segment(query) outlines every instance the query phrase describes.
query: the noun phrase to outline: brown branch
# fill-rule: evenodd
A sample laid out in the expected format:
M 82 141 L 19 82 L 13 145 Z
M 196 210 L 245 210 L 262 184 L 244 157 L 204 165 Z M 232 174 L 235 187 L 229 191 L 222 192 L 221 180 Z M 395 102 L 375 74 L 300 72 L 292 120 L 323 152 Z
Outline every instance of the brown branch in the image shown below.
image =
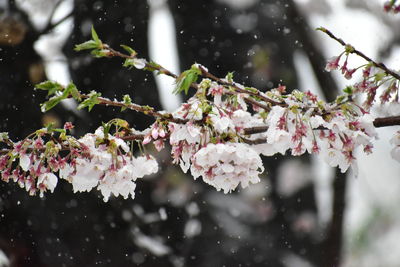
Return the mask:
M 121 137 L 120 138 L 125 141 L 141 140 L 145 139 L 144 138 L 144 135 L 142 134 L 129 134 L 129 135 Z
M 123 103 L 124 102 L 113 101 L 107 98 L 101 97 L 97 97 L 97 99 L 100 103 L 99 104 L 101 105 L 118 107 L 125 108 L 142 113 L 146 115 L 151 116 L 157 118 L 164 119 L 172 122 L 179 123 L 185 123 L 189 121 L 187 120 L 180 119 L 178 118 L 174 118 L 172 114 L 170 113 L 165 113 L 158 111 L 157 111 L 152 107 L 148 106 L 144 106 L 137 104 L 133 103 L 129 104 Z M 90 96 L 85 94 L 80 94 L 80 97 L 84 99 L 90 98 Z
M 208 72 L 204 67 L 200 66 L 199 67 L 200 69 L 203 77 L 209 78 L 224 86 L 232 87 L 235 91 L 239 93 L 243 93 L 254 96 L 258 97 L 262 100 L 267 103 L 270 103 L 274 105 L 286 106 L 286 103 L 281 103 L 267 97 L 261 92 L 259 90 L 251 91 L 240 88 L 236 83 L 230 82 L 223 80 Z
M 235 84 L 224 81 L 218 78 L 212 74 L 205 70 L 205 67 L 199 66 L 203 77 L 211 79 L 225 86 L 233 87 L 236 93 L 243 93 L 254 96 L 258 97 L 267 103 L 270 103 L 274 105 L 286 106 L 286 104 L 275 101 L 266 97 L 259 91 L 252 92 L 241 88 Z M 171 77 L 177 80 L 179 76 L 158 64 L 152 65 L 146 61 L 145 67 L 153 69 L 163 74 Z M 132 59 L 136 58 L 136 55 L 128 55 L 120 52 L 110 47 L 106 44 L 103 44 L 103 48 L 111 52 L 107 55 L 111 57 L 114 56 L 127 59 Z M 252 105 L 257 106 L 268 111 L 270 110 L 270 107 L 264 104 L 260 103 L 255 100 L 248 97 L 244 97 L 244 99 L 247 103 Z M 199 87 L 197 83 L 192 83 L 191 87 L 197 90 Z M 227 94 L 233 94 L 228 91 Z
M 158 64 L 154 65 L 152 65 L 148 62 L 146 60 L 145 67 L 153 69 L 163 74 L 173 78 L 176 79 L 178 78 L 178 75 L 172 72 Z M 103 44 L 104 49 L 106 49 L 110 51 L 110 54 L 107 56 L 114 57 L 112 56 L 117 57 L 128 59 L 132 59 L 136 58 L 136 55 L 128 55 L 120 52 L 110 47 L 106 44 Z M 196 88 L 197 90 L 197 85 Z
M 243 97 L 243 99 L 246 103 L 251 104 L 255 106 L 259 107 L 267 111 L 270 111 L 271 109 L 271 107 L 264 104 L 260 103 L 253 99 L 248 97 Z M 236 93 L 231 91 L 226 91 L 225 94 L 232 95 L 236 95 Z
M 382 127 L 393 126 L 400 125 L 400 116 L 394 116 L 390 117 L 376 118 L 373 122 L 374 126 L 378 128 Z
M 400 116 L 394 116 L 390 117 L 387 117 L 377 118 L 373 121 L 373 125 L 377 128 L 392 126 L 399 126 L 400 124 Z M 243 134 L 248 135 L 266 132 L 267 131 L 269 127 L 267 126 L 254 126 L 256 127 L 251 127 L 243 129 Z M 317 129 L 313 129 L 316 130 L 324 130 L 323 128 L 319 128 Z
M 317 29 L 325 33 L 331 38 L 335 40 L 345 47 L 349 47 L 350 46 L 349 52 L 353 54 L 355 54 L 361 57 L 367 61 L 371 63 L 376 67 L 381 69 L 382 70 L 387 74 L 395 78 L 400 81 L 400 75 L 386 67 L 387 66 L 383 63 L 379 63 L 373 60 L 362 52 L 356 49 L 352 46 L 348 44 L 347 44 L 341 39 L 337 37 L 331 32 L 328 29 L 321 27 Z

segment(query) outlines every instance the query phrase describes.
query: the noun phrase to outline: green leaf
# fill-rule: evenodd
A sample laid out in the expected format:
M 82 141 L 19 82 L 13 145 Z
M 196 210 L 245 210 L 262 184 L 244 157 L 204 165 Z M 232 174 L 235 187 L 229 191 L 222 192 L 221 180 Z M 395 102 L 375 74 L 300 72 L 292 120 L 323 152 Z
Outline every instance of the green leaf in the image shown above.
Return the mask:
M 335 101 L 338 105 L 339 104 L 343 102 L 344 102 L 344 101 L 346 98 L 346 96 L 342 95 L 340 96 L 338 96 Z
M 78 105 L 77 109 L 82 109 L 87 107 L 90 112 L 95 105 L 100 103 L 99 99 L 97 98 L 101 96 L 101 93 L 98 93 L 94 91 L 92 91 L 88 96 L 88 98 L 86 99 Z
M 117 118 L 115 120 L 115 125 L 120 127 L 123 128 L 127 128 L 129 127 L 129 123 L 125 120 Z
M 74 50 L 77 51 L 93 49 L 97 49 L 101 47 L 101 44 L 97 43 L 93 40 L 90 40 L 83 43 L 76 45 L 75 46 Z
M 64 99 L 65 99 L 64 95 L 59 95 L 61 96 L 56 96 L 52 97 L 47 101 L 41 104 L 41 110 L 42 112 L 46 112 L 51 109 L 59 103 Z
M 106 49 L 95 49 L 91 51 L 91 55 L 97 58 L 105 57 L 109 57 L 109 55 L 110 51 Z
M 255 93 L 257 93 L 258 90 L 256 88 L 252 87 L 245 87 L 245 90 Z
M 160 69 L 161 67 L 160 65 L 152 61 L 150 61 L 144 69 L 145 70 L 152 71 L 156 71 Z
M 45 81 L 36 85 L 35 86 L 36 89 L 39 89 L 48 91 L 48 96 L 51 95 L 55 94 L 57 91 L 61 91 L 63 88 L 63 86 L 56 82 L 50 81 Z
M 119 45 L 131 55 L 129 56 L 136 56 L 137 54 L 137 52 L 135 50 L 128 46 L 124 45 Z
M 353 93 L 354 89 L 354 87 L 350 86 L 348 86 L 344 88 L 343 91 L 345 93 L 351 95 Z
M 132 104 L 132 101 L 129 95 L 124 95 L 123 98 L 123 102 L 125 105 L 129 105 Z M 121 107 L 121 111 L 123 111 L 127 109 L 127 107 L 123 106 L 125 107 Z
M 76 87 L 72 82 L 70 82 L 67 87 L 66 90 L 75 100 L 80 101 L 81 101 L 81 98 L 80 93 Z
M 9 138 L 8 132 L 0 132 L 0 142 L 2 142 L 10 139 Z
M 228 72 L 226 76 L 226 80 L 230 83 L 234 82 L 233 81 L 233 76 L 234 72 Z
M 375 81 L 380 81 L 385 77 L 388 75 L 384 72 L 378 72 L 374 75 L 375 77 Z
M 112 125 L 110 123 L 106 123 L 102 122 L 102 124 L 104 136 L 105 139 L 108 139 L 108 135 L 111 127 Z
M 177 86 L 172 93 L 176 94 L 180 93 L 183 91 L 187 94 L 190 87 L 192 83 L 196 82 L 198 77 L 201 73 L 200 69 L 195 65 L 196 64 L 192 65 L 191 69 L 185 71 L 177 78 L 176 83 L 177 81 Z
M 92 41 L 93 39 L 96 43 L 96 44 L 100 45 L 102 43 L 97 34 L 93 26 L 92 25 L 91 31 L 92 37 Z
M 49 122 L 51 123 L 48 123 L 44 126 L 47 130 L 48 133 L 51 133 L 55 128 L 55 123 L 53 122 Z
M 123 66 L 124 67 L 128 67 L 129 69 L 133 67 L 134 65 L 134 60 L 130 58 L 129 58 L 125 60 Z

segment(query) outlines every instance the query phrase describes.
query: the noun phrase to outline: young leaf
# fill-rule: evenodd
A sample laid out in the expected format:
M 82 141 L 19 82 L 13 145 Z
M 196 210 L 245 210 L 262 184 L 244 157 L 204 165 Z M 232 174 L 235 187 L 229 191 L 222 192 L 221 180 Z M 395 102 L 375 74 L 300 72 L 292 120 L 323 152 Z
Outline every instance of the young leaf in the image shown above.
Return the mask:
M 100 45 L 102 43 L 97 34 L 93 26 L 92 25 L 91 31 L 92 37 L 92 41 L 93 39 L 96 43 L 96 44 Z
M 61 96 L 56 96 L 52 97 L 47 101 L 41 104 L 40 104 L 42 113 L 43 112 L 46 112 L 51 109 L 64 99 L 65 99 L 64 95 L 59 95 Z
M 160 69 L 161 67 L 160 65 L 152 61 L 150 61 L 144 69 L 150 71 L 155 71 Z
M 109 57 L 109 55 L 110 51 L 106 49 L 95 49 L 91 51 L 91 55 L 93 55 L 93 56 L 98 58 L 105 57 Z
M 110 131 L 111 125 L 110 123 L 106 123 L 102 122 L 102 124 L 104 136 L 107 140 L 109 132 Z
M 81 98 L 80 93 L 76 87 L 72 82 L 70 82 L 65 90 L 66 91 L 76 100 L 81 101 Z
M 177 86 L 172 93 L 177 94 L 183 91 L 187 94 L 190 87 L 192 83 L 196 82 L 198 77 L 201 73 L 201 72 L 196 64 L 192 65 L 191 69 L 185 71 L 177 78 L 176 83 L 177 81 Z
M 75 46 L 74 50 L 77 51 L 85 50 L 94 49 L 100 48 L 100 45 L 93 40 L 88 40 L 90 41 L 87 41 L 83 43 L 76 45 Z
M 0 132 L 0 142 L 2 142 L 6 140 L 9 140 L 9 136 L 7 132 Z
M 63 87 L 59 83 L 51 81 L 45 81 L 36 85 L 35 86 L 36 89 L 39 89 L 48 91 L 48 92 L 47 96 L 55 94 L 58 91 L 62 90 Z
M 128 105 L 132 104 L 132 101 L 129 95 L 124 95 L 123 99 L 123 103 L 126 105 Z M 127 110 L 126 109 L 125 105 L 124 107 L 121 107 L 121 111 Z
M 99 99 L 97 98 L 101 96 L 101 93 L 98 93 L 94 91 L 92 91 L 88 96 L 90 97 L 84 100 L 84 101 L 79 104 L 77 108 L 79 109 L 83 109 L 83 108 L 87 107 L 90 112 L 92 109 L 95 105 L 100 103 Z
M 233 76 L 234 72 L 228 72 L 226 76 L 226 80 L 230 83 L 234 82 L 233 81 Z
M 121 45 L 121 47 L 127 51 L 130 55 L 131 56 L 136 56 L 137 54 L 137 52 L 133 49 L 130 47 L 125 45 Z
M 347 86 L 347 87 L 343 89 L 343 92 L 350 95 L 353 93 L 354 89 L 355 88 L 351 86 Z

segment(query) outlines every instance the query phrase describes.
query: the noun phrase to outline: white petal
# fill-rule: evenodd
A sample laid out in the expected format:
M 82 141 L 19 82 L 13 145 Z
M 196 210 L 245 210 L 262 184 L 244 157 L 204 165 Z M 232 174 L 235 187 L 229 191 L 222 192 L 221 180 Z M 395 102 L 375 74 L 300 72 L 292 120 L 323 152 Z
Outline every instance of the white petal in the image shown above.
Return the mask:
M 31 164 L 31 161 L 29 155 L 25 154 L 22 154 L 19 159 L 19 165 L 22 169 L 24 171 L 28 171 Z

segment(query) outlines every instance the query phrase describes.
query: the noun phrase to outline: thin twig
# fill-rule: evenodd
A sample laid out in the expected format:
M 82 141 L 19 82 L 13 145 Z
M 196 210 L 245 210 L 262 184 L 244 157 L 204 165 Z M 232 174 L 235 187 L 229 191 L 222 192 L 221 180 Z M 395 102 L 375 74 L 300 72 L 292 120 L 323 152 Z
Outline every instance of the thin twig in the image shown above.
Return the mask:
M 373 60 L 362 52 L 356 49 L 352 46 L 351 45 L 347 44 L 341 39 L 335 36 L 332 32 L 325 28 L 321 27 L 317 29 L 325 33 L 331 38 L 335 40 L 345 47 L 350 46 L 351 48 L 349 51 L 350 53 L 355 54 L 361 57 L 367 61 L 371 63 L 376 67 L 382 69 L 386 74 L 390 75 L 400 81 L 400 75 L 386 67 L 387 66 L 383 63 L 379 63 Z
M 153 107 L 147 106 L 143 106 L 138 104 L 132 103 L 128 104 L 121 102 L 117 101 L 113 101 L 107 98 L 101 97 L 97 97 L 97 99 L 100 103 L 99 104 L 101 105 L 118 107 L 125 108 L 139 112 L 152 117 L 163 119 L 173 122 L 178 123 L 185 123 L 189 121 L 187 120 L 180 119 L 178 118 L 174 118 L 172 114 L 170 113 L 165 113 L 158 111 L 156 111 Z M 84 99 L 90 98 L 90 96 L 85 94 L 80 94 L 80 97 Z
M 251 91 L 240 88 L 237 84 L 233 82 L 229 82 L 219 78 L 212 74 L 207 71 L 204 67 L 200 66 L 199 67 L 203 76 L 212 80 L 213 80 L 222 85 L 234 88 L 235 91 L 239 93 L 243 93 L 254 96 L 258 97 L 262 100 L 267 103 L 270 103 L 274 105 L 286 106 L 286 103 L 281 103 L 267 97 L 261 92 L 259 90 Z

